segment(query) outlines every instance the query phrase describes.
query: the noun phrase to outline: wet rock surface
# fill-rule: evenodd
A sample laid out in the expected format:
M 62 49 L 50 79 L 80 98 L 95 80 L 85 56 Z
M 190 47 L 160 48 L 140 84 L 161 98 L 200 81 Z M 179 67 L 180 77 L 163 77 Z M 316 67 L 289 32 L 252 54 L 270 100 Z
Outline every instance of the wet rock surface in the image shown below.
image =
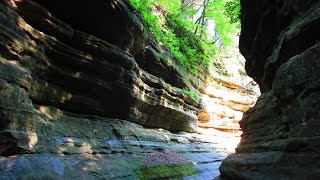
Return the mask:
M 320 158 L 319 133 L 319 122 L 320 118 L 319 109 L 319 74 L 320 70 L 319 61 L 320 54 L 319 43 L 319 14 L 320 1 L 261 1 L 257 2 L 246 0 L 242 0 L 241 4 L 243 13 L 241 18 L 242 26 L 242 31 L 240 39 L 240 49 L 246 60 L 246 67 L 248 74 L 254 78 L 259 84 L 263 93 L 254 107 L 247 111 L 240 123 L 243 132 L 240 143 L 235 154 L 230 155 L 223 162 L 220 168 L 222 175 L 231 179 L 320 179 L 319 162 Z
M 109 119 L 96 116 L 81 115 L 81 116 L 63 112 L 52 107 L 40 106 L 36 113 L 40 116 L 35 125 L 37 133 L 15 132 L 11 132 L 27 137 L 30 141 L 19 145 L 29 149 L 27 153 L 0 158 L 0 173 L 2 179 L 8 179 L 51 178 L 55 179 L 66 178 L 94 179 L 98 178 L 135 179 L 139 179 L 139 169 L 144 168 L 157 168 L 161 167 L 162 171 L 157 170 L 157 173 L 147 177 L 150 179 L 168 178 L 201 179 L 211 179 L 219 175 L 218 168 L 221 162 L 229 152 L 227 148 L 220 142 L 233 140 L 232 136 L 228 137 L 210 136 L 201 135 L 196 133 L 172 133 L 163 129 L 146 129 L 139 125 L 130 122 L 117 119 Z M 190 174 L 181 171 L 180 167 L 191 169 L 195 172 Z M 167 170 L 164 168 L 173 166 L 178 167 L 175 171 Z

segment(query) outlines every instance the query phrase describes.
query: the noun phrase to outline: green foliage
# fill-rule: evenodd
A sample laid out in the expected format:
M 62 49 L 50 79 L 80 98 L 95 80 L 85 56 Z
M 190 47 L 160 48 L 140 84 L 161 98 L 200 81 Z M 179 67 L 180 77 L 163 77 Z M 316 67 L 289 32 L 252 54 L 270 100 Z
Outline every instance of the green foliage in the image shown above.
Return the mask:
M 162 47 L 167 48 L 182 65 L 196 76 L 202 67 L 209 68 L 212 64 L 215 55 L 224 48 L 232 45 L 232 35 L 235 35 L 238 31 L 237 27 L 234 24 L 230 23 L 231 14 L 233 11 L 231 4 L 226 0 L 205 1 L 207 2 L 206 6 L 199 7 L 199 1 L 195 0 L 190 0 L 188 4 L 181 4 L 182 0 L 173 0 L 169 1 L 165 0 L 130 0 L 133 6 L 139 11 L 146 22 L 150 31 L 152 32 Z M 201 21 L 195 21 L 194 17 L 199 16 L 201 13 Z M 209 21 L 213 23 L 215 27 L 209 27 L 208 24 Z M 226 11 L 225 7 L 229 7 L 229 10 Z M 200 30 L 195 32 L 195 29 Z M 213 33 L 214 31 L 214 35 L 209 35 Z
M 239 26 L 240 28 L 240 0 L 234 0 L 227 2 L 225 5 L 225 15 L 229 17 L 230 18 L 230 22 L 236 24 L 238 28 Z
M 197 94 L 193 92 L 188 90 L 187 88 L 183 88 L 183 89 L 173 86 L 172 85 L 165 82 L 163 78 L 160 78 L 160 81 L 163 83 L 165 83 L 171 87 L 172 87 L 181 92 L 182 92 L 187 95 L 192 99 L 196 100 L 200 100 L 200 96 Z
M 160 78 L 160 80 L 162 83 L 166 83 L 163 78 Z
M 0 60 L 5 60 L 7 59 L 3 58 L 0 54 Z
M 185 89 L 180 89 L 181 91 L 188 95 L 193 99 L 198 100 L 200 99 L 200 96 L 197 94 L 193 92 L 188 90 L 189 89 L 183 88 Z
M 195 70 L 196 72 L 198 67 L 199 69 L 199 64 L 202 64 L 209 68 L 210 63 L 210 59 L 205 54 L 205 50 L 202 44 L 203 43 L 199 37 L 189 30 L 186 28 L 191 25 L 186 24 L 189 22 L 184 21 L 180 18 L 178 18 L 174 16 L 168 16 L 167 21 L 167 27 L 173 30 L 173 32 L 176 36 L 178 42 L 177 45 L 179 52 L 183 55 L 181 60 L 186 67 L 190 70 L 192 71 Z
M 239 30 L 234 24 L 230 23 L 230 19 L 226 14 L 226 4 L 230 3 L 225 1 L 226 0 L 217 0 L 213 1 L 210 1 L 209 5 L 208 6 L 207 16 L 208 18 L 213 20 L 214 21 L 214 25 L 215 33 L 213 39 L 215 39 L 219 38 L 220 46 L 227 47 L 232 46 L 233 42 L 232 36 L 238 33 Z

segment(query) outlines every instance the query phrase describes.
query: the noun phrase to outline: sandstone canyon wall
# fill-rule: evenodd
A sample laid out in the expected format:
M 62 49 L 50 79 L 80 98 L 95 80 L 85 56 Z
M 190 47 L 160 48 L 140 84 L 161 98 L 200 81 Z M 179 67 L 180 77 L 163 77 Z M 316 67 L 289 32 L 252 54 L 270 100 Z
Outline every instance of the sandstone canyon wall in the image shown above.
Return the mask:
M 320 90 L 320 16 L 320 0 L 286 0 L 282 1 L 276 0 L 264 0 L 260 1 L 248 0 L 241 0 L 241 20 L 242 28 L 240 40 L 240 50 L 246 59 L 246 71 L 260 86 L 263 93 L 254 107 L 246 113 L 240 123 L 243 132 L 240 143 L 235 154 L 229 156 L 222 164 L 220 171 L 224 177 L 232 179 L 320 179 L 320 173 Z
M 47 129 L 49 119 L 53 125 L 59 119 L 64 119 L 60 116 L 47 115 L 50 112 L 71 113 L 74 118 L 85 117 L 89 115 L 112 118 L 123 119 L 148 127 L 156 127 L 170 130 L 194 132 L 197 127 L 197 112 L 201 106 L 200 100 L 193 99 L 188 95 L 159 80 L 161 78 L 177 87 L 192 88 L 190 81 L 183 75 L 178 63 L 171 58 L 173 66 L 156 55 L 162 50 L 153 39 L 141 20 L 133 11 L 131 5 L 126 1 L 101 0 L 89 1 L 26 1 L 2 0 L 0 4 L 0 29 L 0 50 L 1 54 L 0 65 L 0 148 L 0 155 L 12 154 L 22 151 L 34 151 L 36 144 L 41 144 L 42 139 L 38 139 L 37 134 L 41 132 L 53 137 L 53 133 Z M 148 61 L 158 65 L 157 71 L 140 67 L 149 67 L 142 63 Z M 59 136 L 71 136 L 63 132 Z M 162 71 L 161 75 L 154 73 Z
M 200 99 L 192 97 L 184 88 L 201 93 L 216 105 L 220 105 L 232 113 L 215 112 L 215 115 L 229 119 L 246 110 L 253 102 L 245 100 L 245 93 L 233 98 L 224 99 L 224 90 L 236 94 L 244 87 L 213 77 L 207 77 L 205 70 L 196 77 L 191 76 L 170 53 L 160 47 L 137 13 L 126 0 L 63 1 L 39 0 L 0 0 L 0 179 L 165 179 L 189 177 L 185 179 L 204 178 L 211 179 L 219 175 L 218 168 L 222 160 L 230 151 L 219 145 L 230 137 L 212 138 L 202 134 L 169 131 L 180 131 L 195 132 L 198 125 L 197 113 L 204 106 Z M 206 89 L 208 80 L 215 87 L 223 83 L 226 87 Z

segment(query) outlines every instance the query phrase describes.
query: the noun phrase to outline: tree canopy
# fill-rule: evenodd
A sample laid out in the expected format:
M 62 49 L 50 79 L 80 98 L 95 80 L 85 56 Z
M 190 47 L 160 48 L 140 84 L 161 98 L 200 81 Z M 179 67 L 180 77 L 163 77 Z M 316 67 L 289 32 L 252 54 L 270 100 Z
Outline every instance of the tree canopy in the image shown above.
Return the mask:
M 139 11 L 146 22 L 150 30 L 163 47 L 167 48 L 185 67 L 193 73 L 197 73 L 201 64 L 208 68 L 211 66 L 215 55 L 224 50 L 233 44 L 233 39 L 239 32 L 239 26 L 240 0 L 169 0 L 130 0 L 133 6 Z

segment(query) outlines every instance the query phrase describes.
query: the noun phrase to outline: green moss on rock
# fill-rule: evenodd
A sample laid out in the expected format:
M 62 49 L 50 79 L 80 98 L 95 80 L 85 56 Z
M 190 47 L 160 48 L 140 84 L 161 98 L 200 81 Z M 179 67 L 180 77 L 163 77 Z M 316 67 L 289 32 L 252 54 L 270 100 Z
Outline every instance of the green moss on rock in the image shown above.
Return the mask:
M 186 164 L 164 165 L 160 165 L 147 167 L 141 167 L 137 169 L 136 169 L 135 173 L 138 179 L 142 180 L 157 179 L 165 179 L 169 178 L 182 179 L 183 176 L 190 176 L 194 175 L 198 173 L 198 171 L 191 162 Z

